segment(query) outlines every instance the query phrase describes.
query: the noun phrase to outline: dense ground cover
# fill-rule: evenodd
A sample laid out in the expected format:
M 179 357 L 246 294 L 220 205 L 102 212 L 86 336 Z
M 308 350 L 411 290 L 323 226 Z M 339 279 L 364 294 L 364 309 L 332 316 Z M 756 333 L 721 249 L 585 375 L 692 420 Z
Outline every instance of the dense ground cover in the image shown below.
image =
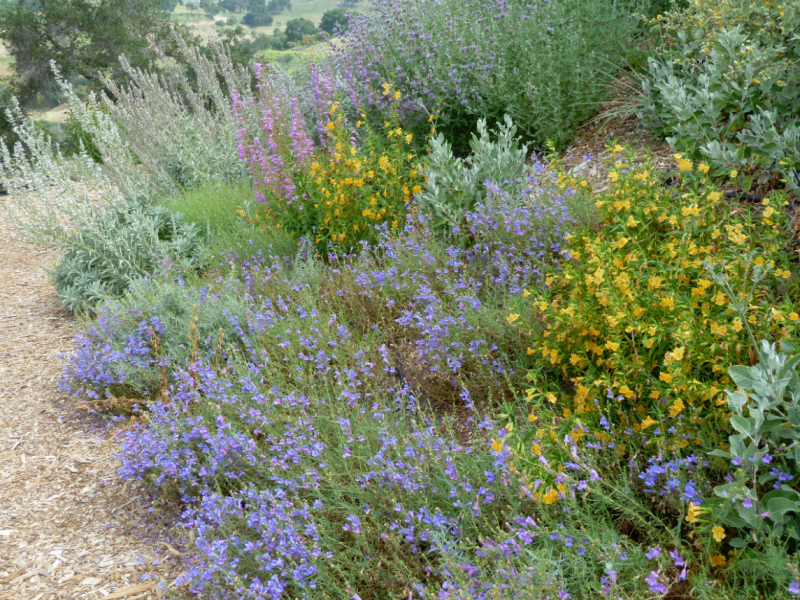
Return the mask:
M 3 156 L 9 183 L 50 192 L 49 181 L 61 181 L 71 195 L 13 213 L 22 230 L 73 250 L 82 239 L 97 239 L 96 256 L 133 255 L 117 291 L 100 290 L 86 302 L 86 320 L 61 384 L 118 423 L 123 476 L 142 480 L 179 515 L 174 529 L 192 554 L 183 582 L 189 592 L 219 598 L 770 598 L 798 596 L 800 381 L 796 372 L 798 304 L 792 185 L 773 178 L 758 197 L 724 193 L 743 181 L 687 136 L 675 140 L 674 170 L 666 177 L 647 157 L 613 144 L 606 149 L 605 181 L 593 185 L 565 169 L 553 149 L 593 114 L 618 61 L 644 31 L 621 4 L 413 3 L 376 4 L 330 61 L 298 66 L 290 75 L 273 65 L 238 69 L 221 46 L 209 56 L 184 46 L 192 77 L 175 68 L 164 80 L 134 72 L 130 91 L 113 87 L 105 103 L 69 101 L 102 160 L 53 158 L 48 142 L 16 116 L 24 146 Z M 171 211 L 194 243 L 154 254 L 103 233 L 119 214 L 143 233 L 163 211 Z M 637 63 L 649 63 L 647 108 L 669 114 L 658 71 L 676 49 L 668 38 L 650 38 Z M 670 67 L 680 85 L 700 85 L 731 33 L 683 46 L 710 58 Z M 699 40 L 707 6 L 693 3 L 666 16 Z M 95 271 L 75 267 L 56 283 L 90 285 Z M 69 182 L 102 181 L 107 207 Z M 548 141 L 553 159 L 545 163 L 524 144 Z M 738 132 L 754 120 L 726 105 Z M 787 61 L 776 66 L 788 82 L 796 66 Z M 726 23 L 741 14 L 733 9 L 713 15 Z M 577 30 L 595 45 L 572 43 Z M 781 109 L 763 92 L 764 106 Z

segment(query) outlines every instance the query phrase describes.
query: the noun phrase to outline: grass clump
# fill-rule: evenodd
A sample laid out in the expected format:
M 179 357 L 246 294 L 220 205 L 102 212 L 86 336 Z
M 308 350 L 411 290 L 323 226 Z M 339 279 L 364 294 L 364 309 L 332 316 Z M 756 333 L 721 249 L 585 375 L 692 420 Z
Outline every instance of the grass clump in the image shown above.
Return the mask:
M 228 262 L 232 254 L 245 261 L 250 256 L 273 254 L 280 256 L 292 255 L 297 245 L 289 234 L 268 226 L 261 211 L 257 207 L 251 182 L 242 182 L 231 184 L 214 183 L 198 188 L 188 190 L 166 202 L 164 206 L 177 213 L 206 233 L 205 245 L 208 264 L 215 266 Z

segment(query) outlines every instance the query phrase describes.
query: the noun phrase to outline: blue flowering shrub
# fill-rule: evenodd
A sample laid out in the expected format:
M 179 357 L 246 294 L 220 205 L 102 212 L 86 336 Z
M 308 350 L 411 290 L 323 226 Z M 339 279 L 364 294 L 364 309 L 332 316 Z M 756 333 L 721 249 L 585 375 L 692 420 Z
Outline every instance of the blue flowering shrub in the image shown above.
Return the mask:
M 185 531 L 190 559 L 181 582 L 189 592 L 212 598 L 440 598 L 642 598 L 700 589 L 706 598 L 738 598 L 737 593 L 789 597 L 798 577 L 776 534 L 728 566 L 719 545 L 732 539 L 744 501 L 720 493 L 719 464 L 701 448 L 661 448 L 640 431 L 615 431 L 604 417 L 594 424 L 544 398 L 518 398 L 538 364 L 518 324 L 545 333 L 519 299 L 543 291 L 545 279 L 566 265 L 564 237 L 584 230 L 587 197 L 566 188 L 540 164 L 522 187 L 486 184 L 486 196 L 463 217 L 466 240 L 450 246 L 432 233 L 425 213 L 413 211 L 401 237 L 384 236 L 360 255 L 320 260 L 306 243 L 293 255 L 230 255 L 221 268 L 200 278 L 173 267 L 137 284 L 124 299 L 103 305 L 79 338 L 61 384 L 99 407 L 123 408 L 135 418 L 119 435 L 123 477 L 143 481 L 179 510 L 178 531 Z M 793 448 L 784 442 L 769 454 L 776 465 L 759 465 L 760 486 L 791 485 L 782 471 L 769 475 Z M 763 531 L 775 531 L 776 516 L 761 516 Z M 681 422 L 671 425 L 669 435 L 681 436 Z M 748 480 L 730 475 L 736 486 Z
M 337 61 L 350 97 L 369 109 L 383 105 L 383 97 L 371 91 L 390 81 L 402 94 L 408 123 L 419 122 L 424 133 L 427 114 L 439 111 L 440 127 L 459 153 L 466 152 L 475 123 L 482 118 L 493 124 L 508 114 L 518 126 L 522 135 L 542 147 L 547 140 L 563 143 L 569 140 L 579 126 L 593 116 L 598 102 L 605 97 L 614 68 L 640 31 L 639 19 L 633 15 L 645 6 L 611 0 L 541 2 L 454 0 L 431 2 L 420 0 L 372 0 L 370 10 L 352 16 L 345 44 L 335 46 Z
M 486 450 L 507 431 L 478 408 L 512 396 L 529 368 L 527 351 L 506 316 L 512 298 L 540 282 L 544 270 L 558 267 L 564 230 L 574 226 L 569 209 L 582 198 L 557 190 L 541 171 L 522 195 L 491 185 L 487 200 L 466 216 L 474 243 L 465 248 L 442 245 L 430 232 L 422 215 L 413 217 L 402 238 L 388 239 L 359 258 L 342 259 L 327 266 L 310 256 L 252 258 L 240 262 L 229 277 L 189 281 L 174 271 L 166 281 L 145 282 L 123 301 L 105 306 L 83 334 L 67 368 L 64 386 L 87 397 L 111 403 L 122 390 L 141 399 L 128 407 L 138 416 L 135 426 L 120 435 L 122 476 L 142 480 L 181 506 L 180 526 L 192 532 L 192 562 L 182 581 L 191 591 L 215 598 L 328 598 L 463 597 L 500 592 L 510 598 L 520 589 L 540 597 L 599 596 L 605 584 L 633 592 L 645 584 L 625 575 L 649 558 L 613 526 L 612 510 L 601 502 L 589 529 L 585 512 L 544 514 L 531 500 L 536 485 L 523 481 L 506 448 Z M 581 568 L 547 571 L 537 566 L 575 549 Z M 524 575 L 503 584 L 496 575 L 517 565 Z M 629 509 L 631 503 L 611 490 L 616 505 Z M 572 480 L 556 482 L 571 494 Z

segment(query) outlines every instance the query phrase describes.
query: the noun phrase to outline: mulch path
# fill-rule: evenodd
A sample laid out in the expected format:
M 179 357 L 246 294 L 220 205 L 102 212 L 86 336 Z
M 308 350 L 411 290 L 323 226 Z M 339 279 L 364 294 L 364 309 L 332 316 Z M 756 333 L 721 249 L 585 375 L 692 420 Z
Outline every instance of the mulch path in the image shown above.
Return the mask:
M 57 383 L 63 367 L 63 355 L 69 352 L 79 323 L 62 309 L 43 266 L 54 264 L 56 252 L 11 241 L 3 204 L 8 197 L 0 197 L 0 600 L 101 599 L 160 599 L 174 594 L 163 592 L 155 583 L 174 584 L 176 577 L 185 570 L 184 557 L 159 534 L 158 514 L 137 484 L 119 479 L 112 431 L 100 419 L 81 410 L 78 401 L 59 390 Z

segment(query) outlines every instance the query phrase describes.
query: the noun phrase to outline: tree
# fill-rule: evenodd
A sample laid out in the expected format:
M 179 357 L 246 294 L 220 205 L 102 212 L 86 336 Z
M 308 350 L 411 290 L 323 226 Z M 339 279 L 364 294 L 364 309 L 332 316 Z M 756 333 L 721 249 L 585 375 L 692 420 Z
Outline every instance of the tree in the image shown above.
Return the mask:
M 231 12 L 247 12 L 249 9 L 249 0 L 222 0 L 219 5 L 222 9 Z
M 0 40 L 14 59 L 15 79 L 12 83 L 16 93 L 25 102 L 54 89 L 55 84 L 49 61 L 55 61 L 64 76 L 69 78 L 80 75 L 96 82 L 104 76 L 114 76 L 121 73 L 118 57 L 123 54 L 134 67 L 146 67 L 156 58 L 148 37 L 154 35 L 158 41 L 168 34 L 169 17 L 161 8 L 162 0 L 17 0 L 0 4 Z
M 278 14 L 284 11 L 284 10 L 289 11 L 291 10 L 291 0 L 270 0 L 267 6 L 267 11 L 272 14 Z
M 247 14 L 242 18 L 242 23 L 250 27 L 268 26 L 272 24 L 273 18 L 269 13 L 264 0 L 250 0 Z
M 201 0 L 199 7 L 205 12 L 208 17 L 212 18 L 220 12 L 220 8 L 216 3 L 211 0 Z
M 348 30 L 349 24 L 349 20 L 346 12 L 339 8 L 330 10 L 323 13 L 319 27 L 320 31 L 324 31 L 331 35 L 342 33 Z
M 316 33 L 317 29 L 313 22 L 303 18 L 297 18 L 288 21 L 286 25 L 285 34 L 288 41 L 293 42 L 301 41 L 305 35 L 312 35 Z
M 169 13 L 173 13 L 178 4 L 178 0 L 161 0 L 161 9 Z
M 245 14 L 245 15 L 242 19 L 242 23 L 252 28 L 263 26 L 270 26 L 273 22 L 273 17 L 265 11 L 253 12 L 252 11 Z

